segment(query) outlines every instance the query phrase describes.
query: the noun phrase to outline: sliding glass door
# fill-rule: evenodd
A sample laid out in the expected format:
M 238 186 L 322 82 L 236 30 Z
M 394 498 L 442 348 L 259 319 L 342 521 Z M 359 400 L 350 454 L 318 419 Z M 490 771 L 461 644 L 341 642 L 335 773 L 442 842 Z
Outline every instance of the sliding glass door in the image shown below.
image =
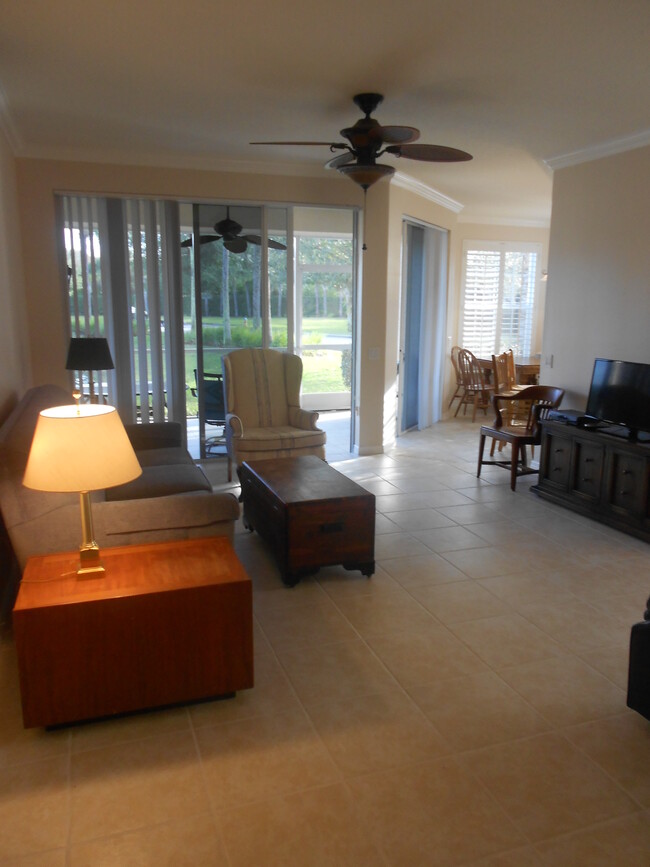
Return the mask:
M 184 318 L 184 357 L 188 393 L 187 397 L 188 441 L 193 451 L 197 448 L 201 458 L 213 456 L 224 451 L 223 431 L 222 356 L 235 348 L 258 347 L 286 349 L 288 333 L 287 304 L 287 276 L 289 269 L 287 238 L 287 209 L 275 207 L 217 204 L 181 205 L 181 236 Z
M 296 350 L 302 357 L 304 369 L 303 384 L 303 403 L 307 408 L 320 410 L 346 410 L 351 408 L 352 354 L 354 320 L 355 276 L 354 212 L 348 209 L 294 208 L 295 279 L 295 340 Z

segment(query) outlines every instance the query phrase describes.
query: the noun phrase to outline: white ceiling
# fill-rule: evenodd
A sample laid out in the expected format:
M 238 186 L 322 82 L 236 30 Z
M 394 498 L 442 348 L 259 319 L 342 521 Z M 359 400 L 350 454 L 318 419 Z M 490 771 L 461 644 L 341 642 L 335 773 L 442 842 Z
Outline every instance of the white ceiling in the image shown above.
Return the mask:
M 350 98 L 359 91 L 379 91 L 386 96 L 375 115 L 382 124 L 416 125 L 421 131 L 421 142 L 453 146 L 473 153 L 473 162 L 447 165 L 383 158 L 403 173 L 463 205 L 461 219 L 542 224 L 549 221 L 552 175 L 544 161 L 561 156 L 576 161 L 650 142 L 650 1 L 646 0 L 332 0 L 323 3 L 312 0 L 107 0 L 0 0 L 0 118 L 17 155 L 212 168 L 320 173 L 337 181 L 339 175 L 321 169 L 331 155 L 326 147 L 251 147 L 252 139 L 340 141 L 338 131 L 361 116 Z

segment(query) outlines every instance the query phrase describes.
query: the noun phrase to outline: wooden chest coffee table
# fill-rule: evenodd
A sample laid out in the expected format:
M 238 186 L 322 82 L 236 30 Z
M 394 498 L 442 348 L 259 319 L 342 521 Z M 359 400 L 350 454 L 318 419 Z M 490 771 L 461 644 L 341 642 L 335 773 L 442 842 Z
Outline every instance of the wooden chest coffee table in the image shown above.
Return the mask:
M 347 569 L 357 569 L 369 577 L 374 572 L 375 496 L 314 455 L 244 462 L 239 470 L 242 491 L 244 522 L 249 529 L 257 531 L 269 544 L 280 567 L 284 583 L 292 587 L 304 575 L 317 571 L 321 566 L 341 564 Z

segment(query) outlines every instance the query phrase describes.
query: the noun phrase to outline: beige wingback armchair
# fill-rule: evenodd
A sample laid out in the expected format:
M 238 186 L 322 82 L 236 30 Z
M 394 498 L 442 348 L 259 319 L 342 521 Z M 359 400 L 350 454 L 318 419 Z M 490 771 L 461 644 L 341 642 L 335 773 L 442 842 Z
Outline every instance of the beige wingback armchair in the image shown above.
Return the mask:
M 241 349 L 230 352 L 222 358 L 226 405 L 226 437 L 228 456 L 228 478 L 232 480 L 232 463 L 238 466 L 246 460 L 305 455 L 316 455 L 324 460 L 326 433 L 317 427 L 318 413 L 300 409 L 300 391 L 302 376 L 302 361 L 298 356 L 270 349 Z

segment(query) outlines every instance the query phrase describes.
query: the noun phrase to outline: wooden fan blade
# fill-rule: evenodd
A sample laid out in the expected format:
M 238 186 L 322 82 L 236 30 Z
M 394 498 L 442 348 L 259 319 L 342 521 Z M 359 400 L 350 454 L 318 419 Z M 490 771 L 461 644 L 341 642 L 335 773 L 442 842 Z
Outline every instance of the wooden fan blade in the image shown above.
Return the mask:
M 229 252 L 234 253 L 241 253 L 246 250 L 248 245 L 247 240 L 243 237 L 237 237 L 230 240 L 224 240 L 224 246 Z
M 218 240 L 222 237 L 218 235 L 201 235 L 199 239 L 200 244 L 203 244 Z M 181 242 L 181 248 L 193 247 L 193 241 L 192 237 L 191 237 Z
M 420 136 L 420 131 L 416 128 L 404 126 L 380 126 L 378 130 L 383 142 L 389 144 L 403 144 L 416 141 Z
M 285 250 L 288 248 L 283 244 L 272 239 L 267 239 L 267 246 L 274 249 Z M 248 242 L 257 245 L 261 245 L 262 241 L 261 237 L 252 235 L 245 235 L 241 236 Z
M 338 169 L 338 167 L 354 161 L 355 160 L 355 156 L 352 152 L 348 152 L 335 157 L 327 162 L 324 167 L 327 169 Z
M 473 157 L 468 153 L 451 147 L 422 144 L 405 144 L 403 145 L 394 145 L 386 148 L 386 152 L 395 156 L 422 161 L 441 162 L 455 162 L 471 160 Z
M 348 146 L 342 143 L 323 142 L 305 141 L 269 141 L 261 142 L 249 142 L 250 145 L 268 145 L 281 146 L 285 145 L 290 146 L 325 146 L 337 149 Z

